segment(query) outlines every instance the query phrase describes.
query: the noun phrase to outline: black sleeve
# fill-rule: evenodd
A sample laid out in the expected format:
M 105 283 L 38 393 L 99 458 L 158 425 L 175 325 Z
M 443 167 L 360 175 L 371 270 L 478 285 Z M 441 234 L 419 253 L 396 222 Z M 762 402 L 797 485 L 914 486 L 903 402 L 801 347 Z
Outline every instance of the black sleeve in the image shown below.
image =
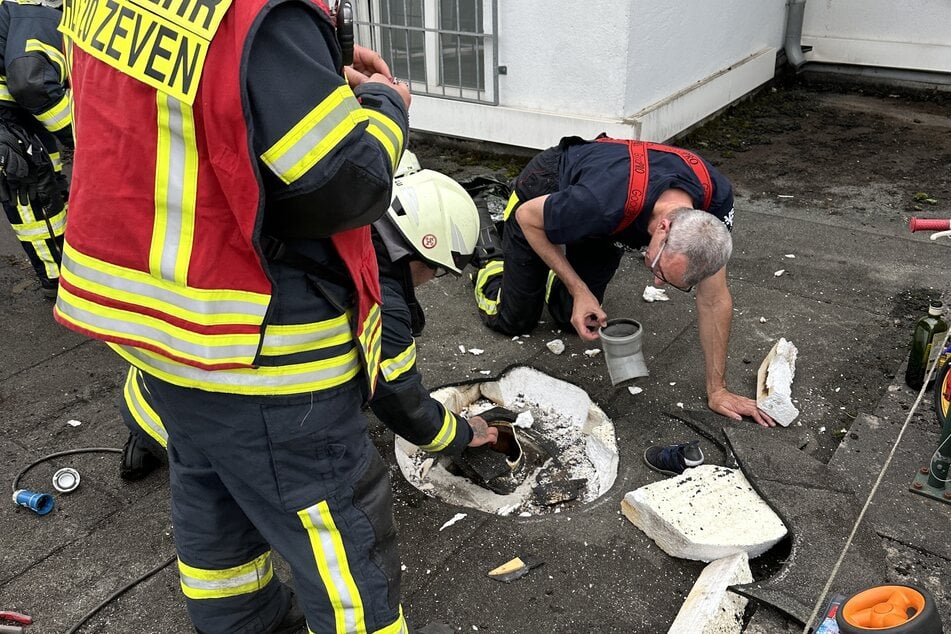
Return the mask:
M 381 374 L 371 405 L 373 413 L 395 433 L 427 451 L 460 454 L 472 439 L 471 429 L 466 420 L 450 411 L 430 396 L 416 367 L 416 349 L 410 326 L 410 313 L 397 282 L 385 277 L 380 280 L 383 292 Z
M 397 92 L 381 83 L 361 91 L 362 105 L 338 72 L 339 53 L 332 28 L 304 3 L 285 2 L 272 9 L 263 20 L 251 44 L 246 78 L 254 149 L 260 160 L 269 204 L 265 216 L 275 235 L 287 234 L 301 238 L 318 238 L 372 222 L 384 212 L 390 200 L 392 174 L 404 148 L 407 129 L 407 113 Z

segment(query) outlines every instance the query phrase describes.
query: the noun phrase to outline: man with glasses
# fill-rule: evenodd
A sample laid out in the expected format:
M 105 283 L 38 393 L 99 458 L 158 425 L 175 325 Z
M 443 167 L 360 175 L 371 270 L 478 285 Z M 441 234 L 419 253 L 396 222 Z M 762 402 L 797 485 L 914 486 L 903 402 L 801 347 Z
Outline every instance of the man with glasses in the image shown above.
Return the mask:
M 731 183 L 709 163 L 689 151 L 654 143 L 614 139 L 602 135 L 591 142 L 572 136 L 535 156 L 518 177 L 504 214 L 504 229 L 501 241 L 490 222 L 483 218 L 476 254 L 475 296 L 481 318 L 488 327 L 508 335 L 526 334 L 537 325 L 544 304 L 556 323 L 572 326 L 583 340 L 597 340 L 599 328 L 607 323 L 601 304 L 607 286 L 619 266 L 625 246 L 643 249 L 645 261 L 655 277 L 655 285 L 667 284 L 689 293 L 695 286 L 700 338 L 705 360 L 708 407 L 735 420 L 747 415 L 762 426 L 776 424 L 757 408 L 754 400 L 728 391 L 725 373 L 733 301 L 727 284 L 725 266 L 732 251 L 733 195 Z

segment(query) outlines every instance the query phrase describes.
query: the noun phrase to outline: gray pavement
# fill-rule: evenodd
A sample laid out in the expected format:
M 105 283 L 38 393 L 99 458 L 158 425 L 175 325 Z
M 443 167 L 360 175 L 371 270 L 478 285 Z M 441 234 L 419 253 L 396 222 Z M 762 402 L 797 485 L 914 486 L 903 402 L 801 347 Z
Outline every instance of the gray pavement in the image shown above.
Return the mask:
M 652 376 L 636 380 L 640 395 L 610 384 L 602 357 L 582 354 L 592 346 L 544 324 L 517 342 L 481 327 L 466 280 L 441 278 L 419 292 L 429 323 L 419 343 L 419 362 L 430 387 L 487 378 L 513 365 L 529 365 L 583 387 L 614 421 L 620 455 L 619 475 L 613 489 L 596 501 L 541 517 L 498 517 L 437 502 L 408 484 L 394 464 L 391 433 L 375 424 L 371 433 L 391 467 L 404 570 L 403 605 L 411 625 L 444 621 L 465 632 L 665 632 L 704 564 L 668 557 L 619 513 L 623 493 L 661 478 L 641 463 L 643 448 L 702 435 L 710 461 L 727 463 L 726 442 L 716 425 L 727 422 L 705 410 L 703 362 L 691 298 L 671 289 L 671 301 L 648 304 L 639 298 L 650 277 L 636 254 L 628 255 L 608 292 L 604 306 L 610 316 L 633 316 L 646 326 L 645 352 Z M 820 175 L 838 165 L 814 165 L 810 197 L 779 198 L 796 176 L 787 165 L 774 165 L 776 190 L 765 193 L 725 158 L 720 166 L 737 185 L 737 225 L 730 276 L 735 305 L 728 374 L 733 390 L 752 395 L 759 363 L 779 336 L 791 341 L 800 349 L 793 395 L 802 415 L 790 428 L 766 430 L 742 423 L 761 436 L 765 452 L 773 442 L 848 475 L 827 486 L 832 506 L 823 506 L 821 495 L 797 495 L 803 483 L 776 476 L 760 489 L 800 514 L 812 508 L 847 521 L 864 502 L 915 397 L 900 381 L 912 323 L 927 296 L 947 295 L 951 240 L 939 245 L 906 231 L 907 213 L 873 216 L 867 208 L 898 209 L 912 184 L 904 182 L 857 182 L 848 204 L 830 214 L 839 186 L 825 185 Z M 86 611 L 174 554 L 165 469 L 135 485 L 118 480 L 118 455 L 105 452 L 57 459 L 29 471 L 24 487 L 49 491 L 49 476 L 61 465 L 79 469 L 83 483 L 74 494 L 57 497 L 54 512 L 43 518 L 8 502 L 0 505 L 0 609 L 27 612 L 37 620 L 30 632 L 67 632 Z M 50 453 L 81 447 L 121 447 L 126 435 L 116 408 L 126 367 L 103 346 L 57 327 L 10 230 L 0 230 L 0 340 L 6 361 L 0 369 L 0 477 L 7 484 L 28 463 Z M 885 562 L 883 580 L 919 583 L 935 594 L 947 628 L 951 628 L 951 551 L 951 507 L 908 492 L 913 472 L 937 446 L 935 415 L 924 409 L 913 417 L 865 519 L 881 553 L 864 552 Z M 109 604 L 81 632 L 191 632 L 174 568 L 169 566 Z M 886 107 L 854 95 L 823 94 L 823 104 L 848 111 L 856 126 L 873 126 Z M 951 137 L 945 124 L 951 105 L 943 101 L 945 118 L 920 118 L 919 126 L 933 126 L 933 146 L 907 148 L 927 162 L 941 157 L 951 166 Z M 749 611 L 749 632 L 800 631 L 802 626 L 767 604 Z M 487 578 L 490 569 L 518 555 L 537 557 L 546 563 L 510 585 Z M 800 555 L 787 544 L 785 553 L 770 553 L 752 564 L 758 582 L 767 580 Z M 822 569 L 837 558 L 844 544 L 841 536 L 810 552 Z M 469 160 L 456 175 L 499 172 L 497 157 Z M 951 168 L 930 187 L 951 216 Z M 429 145 L 419 152 L 423 167 L 452 162 L 452 153 Z M 544 343 L 559 336 L 568 344 L 564 355 L 553 356 Z M 844 488 L 855 492 L 849 512 L 835 507 Z M 849 589 L 850 578 L 833 579 L 832 590 Z M 460 511 L 467 517 L 443 530 L 439 528 Z M 458 351 L 460 346 L 485 350 L 478 356 Z M 898 115 L 915 118 L 904 103 Z M 813 587 L 806 597 L 819 597 L 822 587 Z

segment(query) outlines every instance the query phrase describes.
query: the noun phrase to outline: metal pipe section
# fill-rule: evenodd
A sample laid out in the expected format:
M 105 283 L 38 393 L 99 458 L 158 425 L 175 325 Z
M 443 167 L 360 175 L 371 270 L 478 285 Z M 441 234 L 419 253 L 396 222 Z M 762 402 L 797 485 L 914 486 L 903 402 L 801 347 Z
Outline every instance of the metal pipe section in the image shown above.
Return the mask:
M 805 5 L 807 0 L 788 0 L 787 5 L 786 27 L 785 31 L 784 50 L 788 62 L 797 72 L 805 62 L 805 58 L 802 49 L 801 40 Z

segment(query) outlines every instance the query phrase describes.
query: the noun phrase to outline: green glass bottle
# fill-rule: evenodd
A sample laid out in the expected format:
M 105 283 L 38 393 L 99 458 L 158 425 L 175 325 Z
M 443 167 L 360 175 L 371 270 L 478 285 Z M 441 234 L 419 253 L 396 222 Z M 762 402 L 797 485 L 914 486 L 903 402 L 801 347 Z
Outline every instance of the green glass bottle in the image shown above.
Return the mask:
M 906 384 L 913 389 L 920 390 L 931 365 L 938 359 L 942 352 L 941 344 L 949 325 L 941 318 L 943 306 L 942 302 L 937 300 L 930 303 L 928 314 L 917 321 L 914 332 L 905 377 Z

